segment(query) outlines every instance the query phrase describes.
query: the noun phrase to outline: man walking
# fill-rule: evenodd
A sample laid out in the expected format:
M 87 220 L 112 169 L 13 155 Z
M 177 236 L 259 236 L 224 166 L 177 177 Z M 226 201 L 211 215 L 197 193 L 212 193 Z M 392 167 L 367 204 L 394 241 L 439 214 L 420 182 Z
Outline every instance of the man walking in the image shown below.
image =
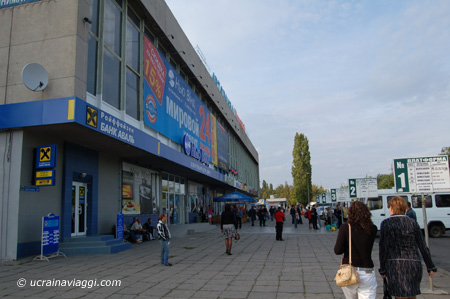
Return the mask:
M 252 206 L 248 213 L 251 219 L 252 225 L 253 226 L 254 226 L 254 222 L 256 218 L 256 211 L 254 206 Z
M 413 219 L 417 222 L 417 217 L 415 212 L 411 207 L 411 203 L 409 202 L 407 202 L 406 216 L 407 216 Z

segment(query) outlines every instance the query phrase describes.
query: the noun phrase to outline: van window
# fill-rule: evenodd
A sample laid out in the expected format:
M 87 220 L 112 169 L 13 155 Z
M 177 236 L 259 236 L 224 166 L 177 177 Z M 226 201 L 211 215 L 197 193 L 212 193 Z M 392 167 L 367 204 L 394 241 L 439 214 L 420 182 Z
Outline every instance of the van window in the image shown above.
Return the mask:
M 436 206 L 439 207 L 450 207 L 450 194 L 437 194 L 436 196 L 435 194 L 435 198 Z
M 378 196 L 380 197 L 372 197 L 367 199 L 367 206 L 369 209 L 370 210 L 375 210 L 382 209 L 383 207 L 382 196 Z
M 412 195 L 411 197 L 412 203 L 412 207 L 415 208 L 422 208 L 422 195 Z M 432 206 L 432 199 L 430 195 L 425 195 L 425 198 L 426 208 L 431 208 Z
M 394 197 L 397 197 L 395 196 L 387 196 L 387 202 L 388 204 L 390 200 Z M 408 202 L 408 197 L 406 196 L 399 196 L 402 198 L 407 202 Z

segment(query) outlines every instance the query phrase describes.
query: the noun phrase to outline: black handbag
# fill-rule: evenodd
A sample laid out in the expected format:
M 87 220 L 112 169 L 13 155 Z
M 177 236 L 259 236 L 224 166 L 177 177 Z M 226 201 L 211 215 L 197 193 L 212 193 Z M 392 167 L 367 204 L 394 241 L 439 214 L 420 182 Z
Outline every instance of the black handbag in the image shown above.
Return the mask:
M 387 280 L 386 278 L 383 278 L 383 290 L 384 292 L 383 299 L 392 299 L 392 295 L 391 297 L 388 287 Z
M 235 239 L 236 241 L 240 240 L 240 236 L 239 233 L 236 232 L 235 235 Z

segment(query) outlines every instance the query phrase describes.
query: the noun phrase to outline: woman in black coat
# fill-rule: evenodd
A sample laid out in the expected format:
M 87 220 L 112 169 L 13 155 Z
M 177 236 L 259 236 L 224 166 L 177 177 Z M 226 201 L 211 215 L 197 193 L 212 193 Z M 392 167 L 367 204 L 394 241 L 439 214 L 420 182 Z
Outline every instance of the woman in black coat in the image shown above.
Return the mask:
M 430 277 L 432 277 L 437 270 L 436 266 L 433 264 L 429 250 L 424 241 L 420 227 L 415 221 L 405 215 L 407 204 L 405 200 L 400 196 L 396 196 L 389 201 L 388 206 L 391 217 L 382 222 L 380 228 L 379 256 L 380 262 L 380 267 L 379 271 L 383 278 L 387 276 L 388 286 L 389 290 L 392 296 L 399 298 L 416 298 L 416 295 L 420 294 L 420 283 L 422 279 L 422 264 L 419 254 L 419 250 L 425 262 Z

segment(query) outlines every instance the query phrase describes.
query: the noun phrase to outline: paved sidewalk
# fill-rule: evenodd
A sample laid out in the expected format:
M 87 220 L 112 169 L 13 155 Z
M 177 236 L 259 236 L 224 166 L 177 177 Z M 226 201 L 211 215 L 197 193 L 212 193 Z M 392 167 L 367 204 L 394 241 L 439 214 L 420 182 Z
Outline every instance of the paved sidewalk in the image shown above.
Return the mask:
M 173 237 L 170 247 L 170 261 L 174 266 L 168 267 L 160 265 L 160 245 L 158 241 L 151 241 L 132 245 L 131 250 L 112 255 L 95 255 L 62 257 L 44 261 L 32 261 L 33 257 L 5 263 L 0 266 L 0 295 L 12 298 L 209 298 L 344 298 L 341 289 L 335 286 L 334 277 L 340 262 L 340 257 L 332 252 L 338 232 L 330 232 L 309 230 L 306 224 L 300 225 L 296 230 L 288 221 L 283 234 L 284 242 L 275 241 L 275 233 L 274 222 L 269 221 L 266 227 L 252 226 L 248 223 L 244 224 L 241 232 L 241 240 L 233 244 L 232 256 L 225 255 L 224 239 L 220 233 L 220 226 L 203 223 L 187 225 L 176 225 L 170 227 Z M 434 289 L 450 292 L 450 272 L 440 271 L 433 278 Z M 76 286 L 30 286 L 37 279 L 45 280 L 54 285 L 65 279 Z M 91 286 L 95 282 L 99 283 L 103 280 L 120 280 L 120 286 Z M 450 295 L 422 294 L 416 298 L 436 299 L 443 298 L 449 299 Z M 376 242 L 372 256 L 378 269 L 378 247 Z M 382 281 L 378 274 L 378 297 L 382 299 Z M 429 288 L 428 279 L 424 278 L 422 285 L 422 292 Z M 25 281 L 25 287 L 17 287 Z

